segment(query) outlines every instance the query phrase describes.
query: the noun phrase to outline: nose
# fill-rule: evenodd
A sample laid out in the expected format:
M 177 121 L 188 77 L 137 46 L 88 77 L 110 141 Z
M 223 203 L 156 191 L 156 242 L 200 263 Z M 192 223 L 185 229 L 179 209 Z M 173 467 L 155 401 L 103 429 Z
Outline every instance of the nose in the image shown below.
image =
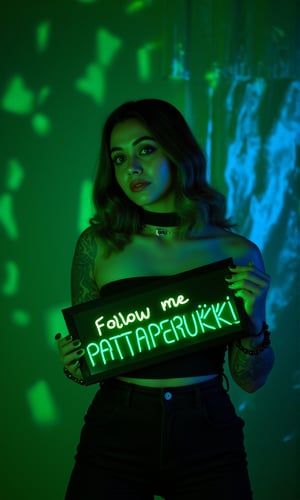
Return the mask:
M 143 169 L 140 163 L 136 157 L 134 156 L 129 163 L 128 169 L 128 173 L 131 175 L 135 174 L 139 174 L 143 172 Z

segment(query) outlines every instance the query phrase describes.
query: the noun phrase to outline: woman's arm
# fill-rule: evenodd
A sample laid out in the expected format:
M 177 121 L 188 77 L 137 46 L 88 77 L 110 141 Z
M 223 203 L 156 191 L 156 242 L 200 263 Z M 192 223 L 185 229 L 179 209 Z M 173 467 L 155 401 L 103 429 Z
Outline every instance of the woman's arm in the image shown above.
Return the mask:
M 72 304 L 75 305 L 95 299 L 99 297 L 99 291 L 94 278 L 94 269 L 97 252 L 97 244 L 95 238 L 90 229 L 86 229 L 80 236 L 76 246 L 72 264 L 71 279 L 71 288 Z M 80 367 L 80 359 L 85 353 L 79 340 L 75 340 L 70 336 L 64 337 L 56 336 L 60 358 L 67 376 L 74 381 L 80 383 L 83 379 Z
M 250 252 L 247 252 L 248 265 L 238 265 L 230 269 L 231 277 L 227 279 L 230 289 L 234 291 L 236 296 L 243 300 L 249 323 L 248 330 L 249 335 L 245 338 L 241 339 L 239 343 L 232 343 L 229 347 L 229 366 L 231 374 L 236 383 L 247 392 L 254 392 L 264 385 L 273 366 L 274 362 L 274 353 L 271 346 L 267 345 L 265 333 L 263 331 L 263 327 L 265 320 L 265 310 L 266 296 L 269 288 L 270 278 L 265 272 L 262 257 L 259 249 L 251 243 L 250 248 Z

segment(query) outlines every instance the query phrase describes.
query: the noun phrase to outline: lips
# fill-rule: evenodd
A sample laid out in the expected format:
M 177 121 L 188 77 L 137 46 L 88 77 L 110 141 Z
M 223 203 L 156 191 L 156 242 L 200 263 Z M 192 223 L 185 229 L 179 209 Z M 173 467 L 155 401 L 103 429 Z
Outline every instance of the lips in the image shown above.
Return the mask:
M 143 190 L 145 188 L 150 184 L 150 182 L 143 180 L 139 179 L 139 180 L 136 179 L 130 183 L 130 190 L 133 192 L 139 192 Z

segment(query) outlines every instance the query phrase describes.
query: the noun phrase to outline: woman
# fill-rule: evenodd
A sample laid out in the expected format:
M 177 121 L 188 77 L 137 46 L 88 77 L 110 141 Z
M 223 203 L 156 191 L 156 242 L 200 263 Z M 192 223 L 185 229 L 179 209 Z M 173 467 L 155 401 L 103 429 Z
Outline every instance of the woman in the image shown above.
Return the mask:
M 66 498 L 70 500 L 109 499 L 151 500 L 157 494 L 169 500 L 214 499 L 246 500 L 252 498 L 243 439 L 243 422 L 236 414 L 222 382 L 224 356 L 227 347 L 231 374 L 236 383 L 248 392 L 254 392 L 264 384 L 273 365 L 274 358 L 265 321 L 265 303 L 269 282 L 259 249 L 253 243 L 231 231 L 233 225 L 225 217 L 224 197 L 208 185 L 205 176 L 205 158 L 186 122 L 177 109 L 167 102 L 155 98 L 123 104 L 112 113 L 104 125 L 99 166 L 93 194 L 96 213 L 89 227 L 79 237 L 72 265 L 72 303 L 77 304 L 101 297 L 110 296 L 144 284 L 231 257 L 234 263 L 226 280 L 235 295 L 242 298 L 248 321 L 247 336 L 240 341 L 180 356 L 172 360 L 136 370 L 103 382 L 87 413 Z M 85 354 L 78 341 L 57 335 L 58 345 L 65 372 L 69 378 L 81 383 L 80 360 Z

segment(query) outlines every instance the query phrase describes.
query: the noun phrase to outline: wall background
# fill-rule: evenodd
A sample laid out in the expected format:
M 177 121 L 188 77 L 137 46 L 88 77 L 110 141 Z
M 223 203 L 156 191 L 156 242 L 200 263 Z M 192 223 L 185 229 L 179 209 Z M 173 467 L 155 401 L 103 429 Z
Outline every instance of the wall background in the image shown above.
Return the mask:
M 69 273 L 74 246 L 79 233 L 86 225 L 91 211 L 89 195 L 95 171 L 102 123 L 113 108 L 128 99 L 155 97 L 169 100 L 183 112 L 208 156 L 210 182 L 228 196 L 228 209 L 239 225 L 239 231 L 259 245 L 263 253 L 267 271 L 273 276 L 268 305 L 268 316 L 277 362 L 266 386 L 253 395 L 246 394 L 231 382 L 231 393 L 239 413 L 245 419 L 249 466 L 256 500 L 300 500 L 299 409 L 300 372 L 299 359 L 299 148 L 300 141 L 299 0 L 280 0 L 275 3 L 268 0 L 139 0 L 59 0 L 30 1 L 12 0 L 1 8 L 0 151 L 0 301 L 2 328 L 1 355 L 1 497 L 13 500 L 58 500 L 63 498 L 84 413 L 97 387 L 83 388 L 69 382 L 62 374 L 53 339 L 57 330 L 66 333 L 60 310 L 69 305 Z

